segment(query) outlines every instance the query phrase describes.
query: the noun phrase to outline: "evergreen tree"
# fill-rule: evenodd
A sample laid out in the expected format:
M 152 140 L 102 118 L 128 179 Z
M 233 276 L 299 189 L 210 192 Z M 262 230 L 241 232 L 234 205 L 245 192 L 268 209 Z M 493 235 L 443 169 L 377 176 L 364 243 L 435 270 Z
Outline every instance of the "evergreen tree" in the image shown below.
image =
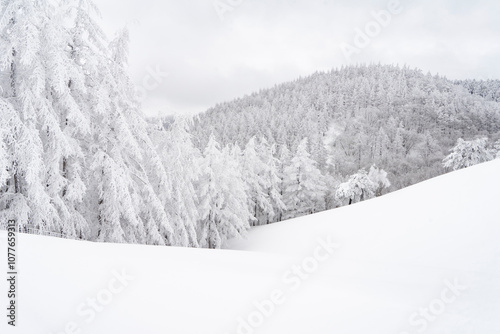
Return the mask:
M 13 106 L 4 99 L 0 97 L 0 118 L 2 157 L 2 165 L 0 195 L 0 216 L 3 225 L 8 219 L 15 219 L 20 229 L 26 228 L 28 224 L 38 227 L 45 228 L 50 221 L 56 214 L 56 210 L 51 204 L 50 199 L 42 184 L 42 179 L 44 171 L 43 158 L 43 146 L 39 139 L 37 131 L 29 128 L 24 124 Z
M 266 139 L 263 136 L 257 149 L 258 154 L 263 164 L 264 169 L 263 172 L 263 176 L 266 181 L 267 186 L 265 190 L 268 196 L 271 208 L 268 212 L 263 214 L 260 220 L 260 224 L 266 224 L 278 221 L 282 214 L 287 209 L 283 201 L 281 192 L 282 184 L 281 186 L 282 180 L 280 176 L 280 169 L 281 163 L 279 159 L 275 157 L 275 145 L 270 145 Z
M 193 144 L 191 140 L 191 136 L 187 131 L 189 125 L 187 119 L 181 118 L 176 118 L 167 131 L 162 127 L 158 130 L 153 130 L 157 151 L 161 157 L 161 164 L 158 166 L 165 166 L 168 177 L 165 186 L 161 187 L 162 190 L 160 196 L 170 220 L 176 225 L 183 225 L 186 232 L 185 239 L 182 243 L 190 247 L 197 247 L 198 243 L 196 231 L 197 223 L 199 219 L 198 200 L 198 195 L 196 191 L 195 186 L 199 181 L 201 173 L 200 165 L 202 161 L 201 153 Z M 163 183 L 158 180 L 154 183 Z
M 279 179 L 278 184 L 279 190 L 279 194 L 284 206 L 284 210 L 278 213 L 276 220 L 281 221 L 284 219 L 287 208 L 285 202 L 285 197 L 284 199 L 286 188 L 285 190 L 286 184 L 285 186 L 286 170 L 290 163 L 291 157 L 291 153 L 285 144 L 279 146 L 277 162 L 278 161 L 277 175 Z
M 252 137 L 247 144 L 244 151 L 242 152 L 240 165 L 241 167 L 241 175 L 246 184 L 246 188 L 247 192 L 249 211 L 252 215 L 251 225 L 259 225 L 262 220 L 267 220 L 266 217 L 274 215 L 273 209 L 269 197 L 268 190 L 271 186 L 270 180 L 267 178 L 266 171 L 268 168 L 257 152 L 257 147 L 255 141 L 255 137 Z
M 221 151 L 218 144 L 212 135 L 203 154 L 204 158 L 201 165 L 202 173 L 198 186 L 200 219 L 199 224 L 199 246 L 209 248 L 220 248 L 228 238 L 241 237 L 249 227 L 249 222 L 251 218 L 251 214 L 248 210 L 248 201 L 246 191 L 246 186 L 239 172 L 238 162 L 231 155 L 228 148 Z

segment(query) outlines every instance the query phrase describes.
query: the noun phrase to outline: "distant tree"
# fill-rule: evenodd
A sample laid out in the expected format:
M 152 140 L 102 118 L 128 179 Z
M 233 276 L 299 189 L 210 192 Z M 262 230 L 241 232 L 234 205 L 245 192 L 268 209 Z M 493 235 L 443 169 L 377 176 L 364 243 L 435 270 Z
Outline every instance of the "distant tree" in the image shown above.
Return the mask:
M 324 210 L 325 206 L 324 199 L 326 188 L 324 177 L 316 166 L 316 162 L 311 157 L 307 150 L 308 140 L 306 137 L 300 142 L 295 155 L 290 161 L 290 165 L 285 168 L 284 188 L 285 190 L 283 197 L 287 209 L 286 218 L 287 219 Z
M 429 131 L 426 131 L 423 136 L 423 139 L 418 148 L 419 155 L 422 159 L 425 166 L 430 167 L 437 161 L 442 160 L 442 155 L 441 148 L 438 143 L 436 139 L 431 135 Z
M 451 153 L 446 157 L 444 158 L 443 163 L 444 168 L 448 169 L 457 170 L 492 160 L 493 156 L 489 149 L 487 148 L 488 138 L 482 138 L 466 141 L 461 138 L 459 138 L 456 145 L 451 149 Z
M 257 148 L 258 155 L 263 163 L 264 168 L 263 172 L 263 176 L 266 181 L 266 185 L 265 192 L 267 193 L 271 209 L 270 211 L 258 217 L 260 224 L 266 224 L 277 221 L 280 216 L 286 209 L 280 190 L 282 181 L 279 173 L 280 163 L 279 159 L 275 157 L 276 146 L 270 144 L 263 136 Z
M 373 155 L 373 159 L 376 163 L 383 164 L 387 164 L 388 160 L 388 155 L 390 144 L 390 140 L 386 133 L 382 127 L 380 127 L 376 135 L 374 143 Z
M 496 151 L 496 158 L 499 159 L 500 159 L 500 139 L 498 140 L 497 140 L 494 146 L 494 148 Z
M 381 169 L 374 165 L 372 165 L 370 169 L 368 174 L 368 178 L 376 185 L 375 196 L 381 196 L 384 189 L 388 188 L 392 185 L 391 184 L 387 177 L 387 172 L 382 169 Z
M 285 193 L 285 188 L 286 168 L 289 166 L 291 158 L 291 153 L 286 145 L 278 145 L 278 156 L 277 160 L 278 164 L 277 169 L 277 175 L 279 179 L 278 182 L 278 189 L 279 195 L 283 203 L 284 209 L 277 214 L 276 221 L 281 221 L 284 219 L 284 215 L 286 210 L 285 197 L 284 199 Z
M 270 181 L 265 171 L 269 168 L 261 158 L 257 151 L 258 148 L 255 141 L 255 137 L 252 137 L 246 145 L 244 150 L 241 155 L 240 159 L 241 173 L 243 179 L 246 184 L 246 188 L 248 200 L 249 210 L 252 214 L 251 225 L 259 225 L 259 221 L 262 221 L 262 216 L 266 217 L 274 215 L 273 208 L 269 197 L 268 190 L 271 186 Z

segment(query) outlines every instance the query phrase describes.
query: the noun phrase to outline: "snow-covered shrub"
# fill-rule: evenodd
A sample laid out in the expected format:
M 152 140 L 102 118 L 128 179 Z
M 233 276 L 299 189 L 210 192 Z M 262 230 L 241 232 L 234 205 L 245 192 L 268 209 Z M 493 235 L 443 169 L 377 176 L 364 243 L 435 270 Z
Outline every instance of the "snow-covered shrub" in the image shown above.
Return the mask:
M 372 181 L 369 177 L 367 172 L 362 169 L 357 173 L 351 176 L 347 182 L 340 184 L 336 192 L 336 196 L 337 200 L 343 203 L 347 202 L 349 205 L 358 202 L 374 197 L 378 188 L 378 184 Z
M 446 157 L 444 158 L 443 163 L 444 168 L 449 169 L 456 170 L 469 167 L 480 163 L 489 161 L 493 159 L 493 155 L 487 147 L 488 139 L 486 138 L 479 138 L 474 140 L 466 141 L 461 138 L 459 138 L 456 145 L 451 149 L 451 153 Z

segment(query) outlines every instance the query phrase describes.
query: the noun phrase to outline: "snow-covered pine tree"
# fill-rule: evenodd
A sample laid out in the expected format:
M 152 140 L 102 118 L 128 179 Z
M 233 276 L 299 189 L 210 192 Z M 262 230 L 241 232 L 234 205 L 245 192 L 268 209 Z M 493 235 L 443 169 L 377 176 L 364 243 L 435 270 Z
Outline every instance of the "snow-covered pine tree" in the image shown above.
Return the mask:
M 72 51 L 76 61 L 82 64 L 85 72 L 85 81 L 86 93 L 83 99 L 92 120 L 91 129 L 91 141 L 88 148 L 88 158 L 90 188 L 86 195 L 87 205 L 95 210 L 89 211 L 88 219 L 97 223 L 93 231 L 99 241 L 124 242 L 146 242 L 146 233 L 140 213 L 143 196 L 141 190 L 148 186 L 148 182 L 141 177 L 142 152 L 128 123 L 126 112 L 132 110 L 130 97 L 127 93 L 127 82 L 122 81 L 123 77 L 118 76 L 122 64 L 114 62 L 111 56 L 106 49 L 104 36 L 88 11 L 92 7 L 90 2 L 82 0 L 76 8 L 75 24 L 72 30 Z
M 281 163 L 279 159 L 275 157 L 276 145 L 269 144 L 265 137 L 262 137 L 257 148 L 257 152 L 264 167 L 263 175 L 267 182 L 267 187 L 266 191 L 272 210 L 266 214 L 263 215 L 259 221 L 260 224 L 266 224 L 278 221 L 282 214 L 287 209 L 283 201 L 281 192 L 282 184 L 281 186 L 282 180 L 280 176 L 280 167 Z
M 425 131 L 422 142 L 420 146 L 419 152 L 425 166 L 429 167 L 433 165 L 437 161 L 442 160 L 442 154 L 441 149 L 436 141 L 429 131 Z
M 44 171 L 43 158 L 43 148 L 36 129 L 31 129 L 23 123 L 17 111 L 4 98 L 0 98 L 0 119 L 2 155 L 2 165 L 0 195 L 0 221 L 3 225 L 9 219 L 16 219 L 20 229 L 24 229 L 29 224 L 39 227 L 45 226 L 45 220 L 55 216 L 57 212 L 50 202 L 50 198 L 42 185 Z
M 248 201 L 246 191 L 246 185 L 241 176 L 238 163 L 232 155 L 228 147 L 221 151 L 218 144 L 213 136 L 211 136 L 203 154 L 204 158 L 201 165 L 202 171 L 198 186 L 199 210 L 200 214 L 199 229 L 199 246 L 207 248 L 220 248 L 227 239 L 242 236 L 249 227 L 249 223 L 251 215 L 248 209 Z
M 154 142 L 150 138 L 155 131 L 150 131 L 150 127 L 141 116 L 140 105 L 135 89 L 126 71 L 128 55 L 128 29 L 122 29 L 110 43 L 111 57 L 111 70 L 112 76 L 115 80 L 118 93 L 121 97 L 118 105 L 124 122 L 125 131 L 131 135 L 130 144 L 137 145 L 139 155 L 129 156 L 122 152 L 122 156 L 129 160 L 126 165 L 135 184 L 135 190 L 129 189 L 133 194 L 137 214 L 142 222 L 139 231 L 144 230 L 146 243 L 185 246 L 196 246 L 196 238 L 193 234 L 194 230 L 192 222 L 186 221 L 179 216 L 179 208 L 182 204 L 174 182 L 175 177 L 172 172 L 165 167 L 172 162 L 166 162 L 161 156 L 162 152 L 157 149 L 158 141 Z M 166 134 L 162 130 L 161 135 Z
M 308 139 L 304 138 L 300 143 L 294 156 L 290 161 L 290 165 L 285 168 L 284 188 L 285 190 L 283 197 L 285 205 L 287 209 L 285 219 L 296 217 L 324 210 L 325 209 L 324 196 L 326 189 L 324 178 L 320 171 L 316 166 L 316 162 L 311 159 L 307 149 Z
M 46 60 L 46 68 L 47 94 L 52 103 L 51 107 L 63 135 L 63 140 L 60 144 L 55 136 L 50 136 L 49 147 L 61 152 L 57 155 L 47 151 L 46 155 L 50 160 L 47 183 L 51 185 L 51 196 L 58 205 L 61 217 L 63 222 L 61 232 L 68 236 L 76 236 L 82 238 L 90 238 L 90 230 L 89 223 L 82 214 L 85 210 L 82 205 L 86 190 L 85 156 L 86 150 L 86 140 L 90 134 L 90 118 L 85 105 L 81 99 L 86 90 L 84 80 L 85 76 L 80 63 L 74 57 L 71 47 L 71 31 L 66 27 L 67 18 L 65 11 L 60 8 L 53 8 L 54 17 L 49 19 L 44 26 L 44 34 L 42 40 L 47 53 Z M 57 183 L 62 183 L 62 191 L 60 185 L 56 187 Z M 58 128 L 54 123 L 53 128 Z
M 242 178 L 246 184 L 246 190 L 247 194 L 249 211 L 252 215 L 250 224 L 254 226 L 256 225 L 260 225 L 262 221 L 266 221 L 267 217 L 275 215 L 269 197 L 268 190 L 271 186 L 270 181 L 266 174 L 268 168 L 257 152 L 257 147 L 254 136 L 248 142 L 241 156 L 240 161 L 241 172 Z
M 387 164 L 388 162 L 388 153 L 390 145 L 390 141 L 389 138 L 383 128 L 384 127 L 380 127 L 377 134 L 375 138 L 373 159 L 375 163 L 382 164 Z
M 277 150 L 277 160 L 278 164 L 277 169 L 277 175 L 279 178 L 278 185 L 278 189 L 280 197 L 284 205 L 284 210 L 277 214 L 276 221 L 283 221 L 284 217 L 286 210 L 287 210 L 284 197 L 285 191 L 285 186 L 286 186 L 284 182 L 286 175 L 285 173 L 286 169 L 290 164 L 291 157 L 291 153 L 286 145 L 278 145 Z
M 191 140 L 191 136 L 188 131 L 189 123 L 187 119 L 181 117 L 177 117 L 167 130 L 161 125 L 158 130 L 153 130 L 153 138 L 156 145 L 156 149 L 168 174 L 168 184 L 162 194 L 160 191 L 160 196 L 171 221 L 175 225 L 183 225 L 186 232 L 184 244 L 190 247 L 198 247 L 196 230 L 199 217 L 198 206 L 198 195 L 194 186 L 199 180 L 201 173 L 200 165 L 202 161 L 202 156 L 198 149 L 195 148 Z

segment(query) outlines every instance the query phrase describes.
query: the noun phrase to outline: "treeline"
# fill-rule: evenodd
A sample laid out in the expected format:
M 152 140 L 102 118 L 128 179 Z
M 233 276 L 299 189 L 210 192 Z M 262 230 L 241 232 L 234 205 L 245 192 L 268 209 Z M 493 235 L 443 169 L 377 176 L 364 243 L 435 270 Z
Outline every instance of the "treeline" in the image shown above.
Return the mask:
M 316 161 L 311 158 L 308 137 L 302 140 L 294 153 L 290 152 L 286 145 L 271 144 L 263 137 L 252 137 L 242 148 L 237 144 L 221 145 L 214 136 L 210 137 L 206 146 L 202 149 L 196 148 L 189 133 L 188 123 L 179 118 L 173 122 L 167 118 L 151 119 L 153 141 L 158 144 L 160 154 L 170 177 L 171 187 L 169 212 L 174 213 L 176 218 L 188 225 L 196 232 L 199 247 L 220 248 L 227 239 L 242 235 L 251 226 L 264 225 L 362 201 L 380 195 L 390 184 L 385 171 L 372 165 L 369 171 L 361 170 L 354 173 L 344 184 L 337 179 L 321 172 Z

